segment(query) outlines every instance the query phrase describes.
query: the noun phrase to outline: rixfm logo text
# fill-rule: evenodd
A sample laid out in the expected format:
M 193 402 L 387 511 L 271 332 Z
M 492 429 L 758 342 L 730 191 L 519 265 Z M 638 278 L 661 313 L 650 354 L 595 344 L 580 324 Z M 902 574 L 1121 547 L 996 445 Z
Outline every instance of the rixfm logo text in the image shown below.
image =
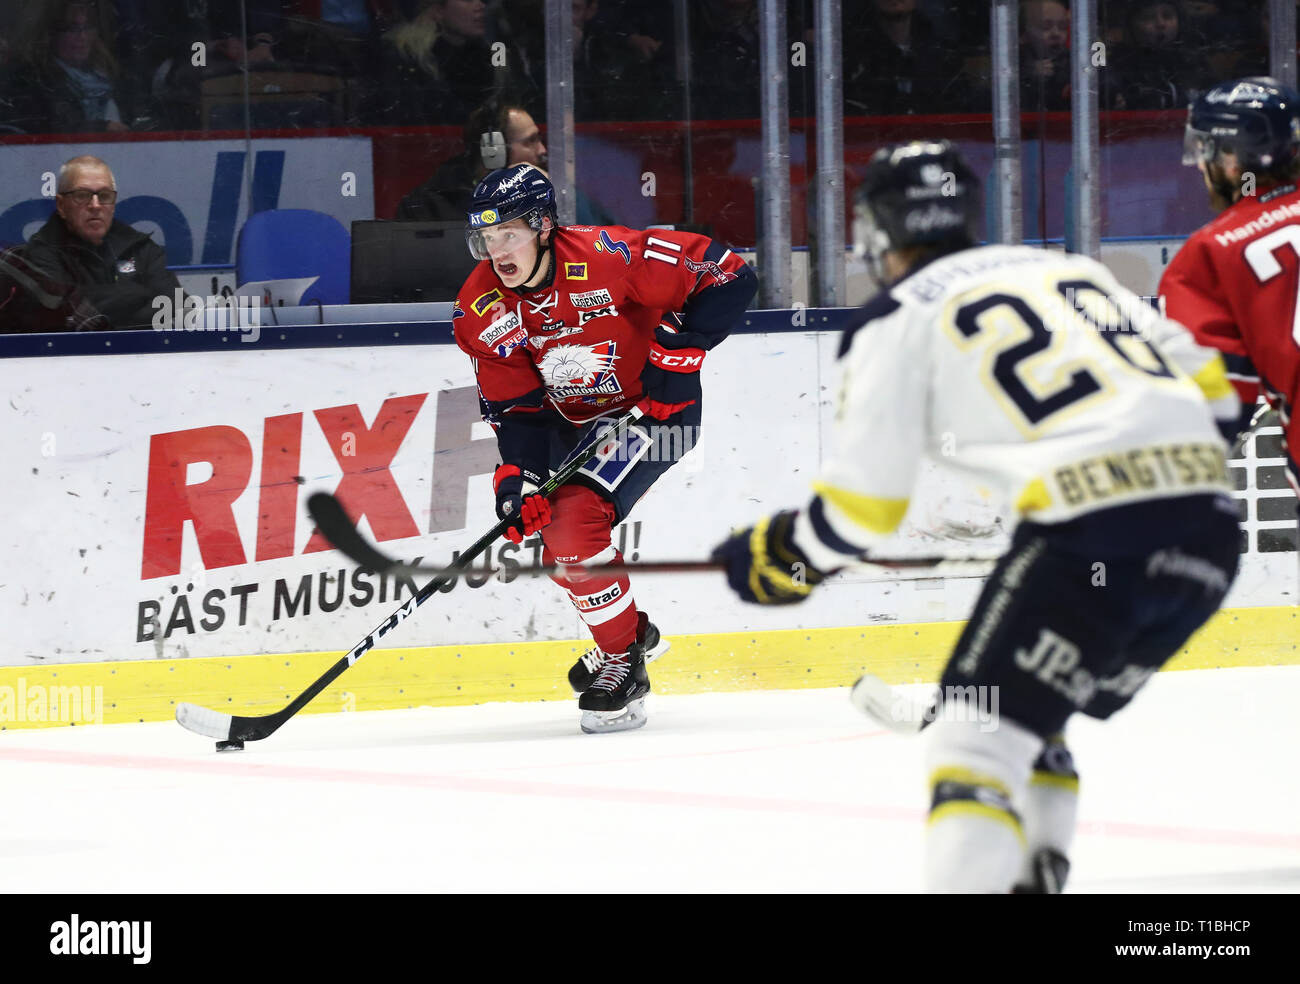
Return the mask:
M 343 474 L 334 492 L 356 523 L 365 518 L 378 542 L 465 528 L 470 476 L 491 474 L 499 460 L 495 438 L 472 438 L 472 427 L 481 419 L 475 386 L 439 391 L 434 402 L 425 393 L 388 397 L 368 421 L 358 404 L 265 416 L 258 431 L 249 432 L 231 424 L 218 424 L 151 435 L 143 529 L 142 580 L 178 575 L 182 569 L 182 546 L 186 528 L 191 527 L 204 568 L 209 570 L 293 556 L 307 491 L 301 473 L 304 442 L 324 440 Z M 432 412 L 436 404 L 434 447 L 420 450 L 420 460 L 432 461 L 432 508 L 427 530 L 421 531 L 390 469 L 419 414 Z M 251 490 L 257 497 L 256 524 L 239 525 L 234 503 Z M 306 554 L 333 549 L 319 531 L 314 531 L 300 552 Z M 253 462 L 261 457 L 257 475 Z

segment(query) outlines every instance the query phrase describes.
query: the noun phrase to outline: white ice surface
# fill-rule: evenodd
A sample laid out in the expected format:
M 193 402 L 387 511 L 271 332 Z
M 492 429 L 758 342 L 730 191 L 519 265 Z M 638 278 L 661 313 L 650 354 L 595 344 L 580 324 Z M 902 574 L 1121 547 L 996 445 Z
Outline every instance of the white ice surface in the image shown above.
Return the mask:
M 495 704 L 474 707 L 302 716 L 243 752 L 216 754 L 212 742 L 166 723 L 0 732 L 0 882 L 6 892 L 591 892 L 593 871 L 615 872 L 619 887 L 651 892 L 910 892 L 918 889 L 925 800 L 921 760 L 924 738 L 903 738 L 881 731 L 849 706 L 846 689 L 649 697 L 649 725 L 638 732 L 591 736 L 579 733 L 577 703 Z M 1300 806 L 1295 767 L 1300 667 L 1159 673 L 1131 706 L 1107 724 L 1076 718 L 1068 732 L 1082 777 L 1081 816 L 1070 889 L 1077 892 L 1300 892 Z

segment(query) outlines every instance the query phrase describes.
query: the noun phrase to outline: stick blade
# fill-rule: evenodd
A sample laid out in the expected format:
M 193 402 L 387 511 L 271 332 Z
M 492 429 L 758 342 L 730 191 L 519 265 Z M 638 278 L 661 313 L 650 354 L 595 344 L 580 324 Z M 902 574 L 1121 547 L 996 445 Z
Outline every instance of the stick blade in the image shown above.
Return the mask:
M 177 705 L 176 720 L 184 727 L 192 732 L 222 741 L 230 740 L 233 722 L 232 715 L 202 707 L 198 705 L 183 702 Z
M 398 565 L 396 561 L 384 555 L 371 546 L 360 534 L 337 498 L 328 493 L 318 492 L 309 497 L 307 507 L 321 534 L 337 548 L 360 566 L 376 573 L 386 573 Z
M 878 723 L 898 734 L 907 735 L 917 734 L 927 723 L 924 708 L 909 696 L 899 692 L 876 675 L 866 674 L 855 683 L 850 694 L 852 704 Z

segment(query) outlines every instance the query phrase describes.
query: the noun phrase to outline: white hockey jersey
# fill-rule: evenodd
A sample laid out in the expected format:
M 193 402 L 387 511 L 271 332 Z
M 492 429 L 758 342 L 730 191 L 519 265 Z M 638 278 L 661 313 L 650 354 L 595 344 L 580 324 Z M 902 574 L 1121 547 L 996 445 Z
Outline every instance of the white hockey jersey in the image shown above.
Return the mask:
M 987 246 L 947 255 L 918 269 L 867 304 L 861 325 L 844 336 L 833 452 L 823 465 L 812 505 L 796 521 L 795 540 L 816 567 L 835 570 L 894 531 L 904 517 L 922 461 L 926 454 L 995 488 L 1023 519 L 1059 523 L 1098 509 L 1159 497 L 1227 491 L 1226 445 L 1214 420 L 1236 418 L 1238 403 L 1217 352 L 1200 347 L 1182 325 L 1162 317 L 1141 298 L 1121 286 L 1104 266 L 1085 257 L 1027 247 Z

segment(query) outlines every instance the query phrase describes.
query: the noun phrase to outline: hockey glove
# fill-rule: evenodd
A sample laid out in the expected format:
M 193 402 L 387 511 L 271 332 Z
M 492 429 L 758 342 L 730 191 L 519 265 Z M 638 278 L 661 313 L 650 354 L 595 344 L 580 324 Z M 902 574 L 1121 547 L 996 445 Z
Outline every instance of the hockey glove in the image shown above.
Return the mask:
M 515 522 L 505 530 L 505 537 L 515 544 L 522 542 L 524 536 L 531 535 L 548 525 L 552 518 L 550 501 L 535 491 L 536 487 L 529 483 L 526 490 L 522 472 L 517 465 L 503 464 L 495 470 L 493 482 L 496 495 L 496 514 L 501 519 L 513 518 Z
M 636 406 L 646 415 L 663 421 L 701 399 L 700 371 L 706 350 L 695 348 L 667 349 L 657 342 L 652 342 L 646 364 L 641 374 L 643 396 Z
M 714 549 L 711 559 L 724 565 L 728 583 L 743 601 L 760 604 L 792 604 L 804 600 L 826 575 L 812 566 L 805 555 L 793 542 L 795 511 L 783 511 L 733 535 Z

